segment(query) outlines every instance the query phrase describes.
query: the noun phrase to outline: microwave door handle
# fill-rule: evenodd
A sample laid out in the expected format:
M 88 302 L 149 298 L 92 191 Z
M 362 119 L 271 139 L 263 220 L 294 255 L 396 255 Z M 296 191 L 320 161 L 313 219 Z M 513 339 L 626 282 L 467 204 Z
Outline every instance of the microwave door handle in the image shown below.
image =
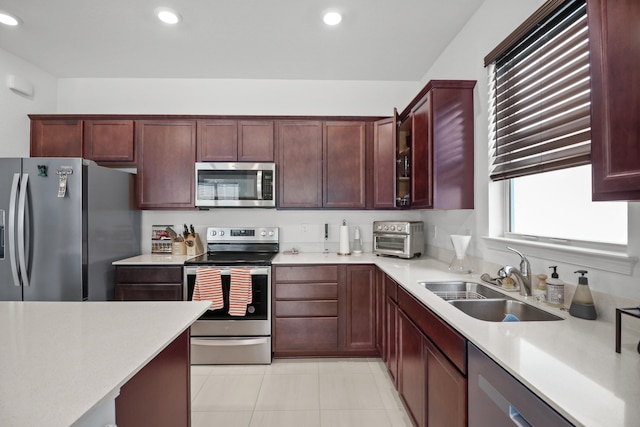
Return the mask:
M 256 192 L 258 200 L 262 200 L 263 199 L 262 188 L 262 177 L 263 173 L 262 169 L 257 171 L 256 180 Z

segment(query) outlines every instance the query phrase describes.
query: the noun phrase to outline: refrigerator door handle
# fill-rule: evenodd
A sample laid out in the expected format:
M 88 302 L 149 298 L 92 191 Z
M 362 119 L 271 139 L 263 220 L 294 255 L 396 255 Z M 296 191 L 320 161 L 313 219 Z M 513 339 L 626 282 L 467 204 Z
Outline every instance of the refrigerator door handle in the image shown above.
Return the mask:
M 20 173 L 15 173 L 13 178 L 10 195 L 10 200 L 8 220 L 8 243 L 11 268 L 14 285 L 17 287 L 21 286 L 18 270 L 18 263 L 16 259 L 16 210 L 20 177 Z
M 18 253 L 21 279 L 22 279 L 23 286 L 29 286 L 29 280 L 27 268 L 25 244 L 26 235 L 25 230 L 27 194 L 28 178 L 28 174 L 22 174 L 22 185 L 20 186 L 20 190 L 18 210 L 18 225 L 17 229 L 18 233 Z

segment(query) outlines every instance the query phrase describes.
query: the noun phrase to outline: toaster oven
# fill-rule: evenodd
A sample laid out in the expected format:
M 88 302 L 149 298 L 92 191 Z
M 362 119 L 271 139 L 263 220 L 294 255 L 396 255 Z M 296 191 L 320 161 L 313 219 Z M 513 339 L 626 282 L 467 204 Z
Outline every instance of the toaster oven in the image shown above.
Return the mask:
M 424 223 L 420 221 L 375 221 L 373 224 L 373 253 L 379 255 L 393 256 L 401 258 L 409 258 L 418 257 L 425 251 L 424 228 Z

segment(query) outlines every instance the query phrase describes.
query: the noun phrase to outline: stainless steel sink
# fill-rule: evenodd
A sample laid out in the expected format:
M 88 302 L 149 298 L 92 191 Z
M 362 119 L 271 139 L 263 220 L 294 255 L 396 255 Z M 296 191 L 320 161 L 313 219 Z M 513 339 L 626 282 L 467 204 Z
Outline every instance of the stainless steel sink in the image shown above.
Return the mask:
M 510 299 L 488 299 L 484 300 L 452 300 L 448 302 L 471 317 L 482 320 L 496 322 L 502 322 L 507 314 L 511 314 L 517 317 L 521 321 L 549 321 L 564 320 L 560 317 L 539 309 L 535 307 L 519 301 Z
M 439 282 L 420 282 L 421 285 L 438 296 L 446 300 L 473 300 L 490 298 L 508 298 L 507 296 L 489 287 L 478 283 L 462 281 L 443 281 Z

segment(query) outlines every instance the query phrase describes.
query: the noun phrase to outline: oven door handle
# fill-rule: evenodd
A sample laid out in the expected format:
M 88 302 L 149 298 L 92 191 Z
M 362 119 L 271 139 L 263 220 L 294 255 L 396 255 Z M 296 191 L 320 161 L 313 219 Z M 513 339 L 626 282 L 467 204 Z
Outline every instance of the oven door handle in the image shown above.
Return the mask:
M 212 346 L 240 346 L 261 345 L 268 344 L 268 337 L 261 337 L 259 338 L 235 339 L 220 339 L 216 338 L 210 339 L 203 339 L 191 338 L 191 345 Z
M 185 267 L 185 275 L 196 275 L 198 268 L 219 268 L 221 275 L 227 276 L 230 275 L 230 270 L 233 268 L 247 268 L 245 267 L 233 267 L 227 266 L 223 267 L 209 266 L 203 266 L 201 267 Z M 251 268 L 250 273 L 252 275 L 269 275 L 269 268 L 263 268 L 257 267 L 255 268 Z

